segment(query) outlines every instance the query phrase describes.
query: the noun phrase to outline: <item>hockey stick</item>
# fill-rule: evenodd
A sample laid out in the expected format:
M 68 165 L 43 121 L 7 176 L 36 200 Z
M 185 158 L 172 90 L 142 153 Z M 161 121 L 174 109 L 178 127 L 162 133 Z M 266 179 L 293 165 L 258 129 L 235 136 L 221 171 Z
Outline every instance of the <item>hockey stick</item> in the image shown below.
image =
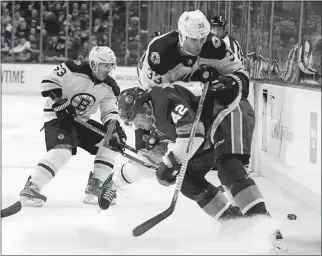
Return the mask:
M 106 133 L 90 124 L 83 121 L 77 118 L 75 118 L 75 122 L 76 122 L 93 131 L 94 132 L 95 132 L 103 137 L 105 137 Z M 121 142 L 120 144 L 125 148 L 135 153 L 138 153 L 138 151 L 130 146 L 126 144 Z M 115 128 L 116 121 L 114 120 L 110 121 L 114 123 L 115 124 L 111 126 L 111 124 L 107 127 Z M 111 131 L 112 132 L 113 132 L 112 128 Z
M 1 218 L 3 218 L 8 217 L 17 213 L 22 209 L 22 205 L 20 201 L 17 201 L 17 202 L 6 208 L 2 209 L 1 210 Z
M 171 215 L 174 211 L 182 185 L 184 177 L 186 172 L 187 166 L 195 135 L 200 118 L 204 102 L 208 89 L 210 83 L 212 79 L 208 71 L 203 74 L 204 79 L 210 79 L 205 84 L 200 98 L 199 103 L 194 122 L 192 128 L 185 154 L 179 173 L 176 180 L 176 187 L 172 199 L 170 206 L 165 210 L 159 214 L 144 222 L 133 229 L 132 233 L 134 237 L 140 236 Z
M 146 167 L 157 171 L 158 167 L 145 162 L 127 153 L 122 151 L 117 151 L 121 154 L 126 158 L 142 165 Z M 99 129 L 93 126 L 92 125 L 82 121 L 83 120 L 75 119 L 76 122 L 82 125 L 91 130 L 104 137 L 105 135 L 105 133 Z M 135 149 L 128 145 L 124 143 L 120 143 L 121 146 L 135 153 L 138 153 L 138 150 Z
M 105 146 L 109 145 L 109 141 L 111 137 L 114 132 L 116 124 L 116 121 L 114 120 L 111 121 L 107 128 L 107 130 L 106 134 L 100 130 L 80 120 L 75 118 L 75 121 L 87 127 L 105 137 L 104 138 L 103 146 Z M 8 217 L 17 213 L 22 210 L 22 205 L 21 201 L 18 201 L 6 208 L 2 209 L 1 210 L 1 218 L 3 218 Z

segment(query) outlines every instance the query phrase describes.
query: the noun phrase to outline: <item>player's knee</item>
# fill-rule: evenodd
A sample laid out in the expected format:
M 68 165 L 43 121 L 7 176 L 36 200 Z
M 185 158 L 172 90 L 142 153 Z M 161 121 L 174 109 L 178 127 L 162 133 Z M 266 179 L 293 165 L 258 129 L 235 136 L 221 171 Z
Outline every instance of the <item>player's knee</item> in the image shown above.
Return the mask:
M 206 172 L 202 170 L 204 169 L 200 166 L 193 163 L 195 162 L 189 162 L 187 170 L 183 181 L 181 190 L 182 194 L 191 199 L 195 201 L 196 201 L 200 193 L 201 194 L 205 190 L 209 183 L 208 182 L 205 178 L 205 174 L 209 171 Z
M 189 180 L 184 180 L 182 184 L 181 191 L 182 194 L 188 198 L 194 201 L 197 201 L 198 197 L 205 189 L 205 188 L 198 186 L 191 181 Z
M 247 177 L 247 173 L 245 169 L 244 165 L 241 160 L 237 157 L 233 155 L 226 155 L 218 160 L 217 164 L 218 170 L 218 177 L 223 185 L 224 185 L 228 188 L 229 188 L 235 184 L 240 180 L 246 177 Z
M 49 150 L 46 155 L 46 159 L 50 162 L 55 165 L 57 169 L 59 169 L 66 165 L 70 159 L 72 155 L 72 150 L 67 148 L 55 148 L 50 150 Z

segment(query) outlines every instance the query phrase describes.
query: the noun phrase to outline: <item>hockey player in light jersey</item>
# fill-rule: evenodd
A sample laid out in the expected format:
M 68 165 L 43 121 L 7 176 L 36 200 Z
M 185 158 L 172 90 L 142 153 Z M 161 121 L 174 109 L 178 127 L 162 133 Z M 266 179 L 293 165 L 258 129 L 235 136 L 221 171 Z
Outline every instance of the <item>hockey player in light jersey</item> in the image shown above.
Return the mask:
M 28 179 L 24 189 L 20 193 L 21 200 L 25 205 L 34 206 L 42 206 L 46 201 L 46 197 L 39 192 L 54 178 L 57 173 L 71 158 L 77 151 L 77 147 L 81 147 L 95 156 L 93 172 L 90 172 L 88 183 L 85 192 L 84 203 L 97 204 L 97 195 L 103 182 L 112 171 L 117 153 L 114 151 L 102 145 L 103 138 L 94 132 L 75 122 L 75 117 L 88 123 L 105 132 L 111 120 L 116 120 L 116 127 L 113 137 L 110 141 L 111 146 L 118 146 L 118 139 L 126 140 L 126 136 L 122 128 L 118 122 L 119 118 L 117 106 L 117 100 L 120 90 L 114 79 L 110 76 L 110 72 L 115 68 L 116 62 L 116 58 L 114 52 L 108 47 L 100 47 L 96 46 L 89 52 L 89 62 L 83 62 L 72 60 L 68 60 L 55 68 L 51 73 L 45 76 L 41 83 L 41 94 L 45 98 L 44 111 L 44 116 L 45 120 L 44 127 L 47 152 L 40 160 L 34 172 Z M 100 111 L 102 124 L 90 119 L 91 115 L 97 112 L 99 107 Z
M 231 50 L 238 59 L 245 65 L 245 62 L 242 49 L 240 45 L 236 39 L 230 36 L 228 36 L 228 31 L 227 33 L 226 28 L 227 22 L 224 17 L 220 16 L 213 16 L 210 21 L 211 27 L 211 32 L 215 35 L 222 39 L 225 43 L 227 48 L 231 49 Z

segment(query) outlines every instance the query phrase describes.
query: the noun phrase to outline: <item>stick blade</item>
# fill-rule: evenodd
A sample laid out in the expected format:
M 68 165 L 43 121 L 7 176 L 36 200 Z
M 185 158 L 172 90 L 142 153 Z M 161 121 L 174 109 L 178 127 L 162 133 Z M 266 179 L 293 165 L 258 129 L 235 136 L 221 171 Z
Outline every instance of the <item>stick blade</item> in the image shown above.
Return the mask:
M 133 229 L 132 234 L 135 238 L 136 237 L 140 236 L 148 231 L 159 223 L 166 219 L 168 217 L 173 213 L 174 209 L 174 207 L 169 207 L 168 209 L 148 220 L 139 225 L 135 228 Z
M 17 213 L 22 209 L 22 205 L 20 201 L 17 201 L 17 202 L 10 206 L 4 209 L 1 209 L 1 218 L 3 218 L 8 217 Z

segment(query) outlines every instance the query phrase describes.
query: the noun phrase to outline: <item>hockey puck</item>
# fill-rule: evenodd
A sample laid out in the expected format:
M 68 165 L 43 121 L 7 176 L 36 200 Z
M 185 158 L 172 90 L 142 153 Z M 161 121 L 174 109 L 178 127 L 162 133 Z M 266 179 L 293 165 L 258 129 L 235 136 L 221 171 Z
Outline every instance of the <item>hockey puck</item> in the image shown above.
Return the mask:
M 287 216 L 289 220 L 296 220 L 297 218 L 298 217 L 294 214 L 288 214 Z

